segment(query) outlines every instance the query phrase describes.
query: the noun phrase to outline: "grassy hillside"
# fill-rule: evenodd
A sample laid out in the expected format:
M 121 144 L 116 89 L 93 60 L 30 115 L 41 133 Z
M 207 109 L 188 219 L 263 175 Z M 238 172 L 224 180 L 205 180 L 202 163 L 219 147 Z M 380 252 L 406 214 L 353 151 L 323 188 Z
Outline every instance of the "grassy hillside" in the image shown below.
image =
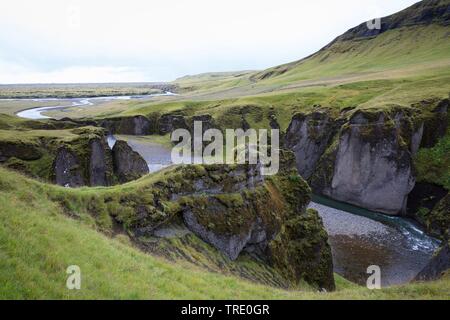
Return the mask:
M 319 104 L 335 109 L 340 109 L 355 106 L 362 108 L 377 108 L 395 105 L 409 106 L 422 100 L 448 97 L 450 90 L 450 30 L 448 10 L 450 0 L 425 0 L 391 16 L 382 18 L 382 30 L 370 31 L 364 23 L 343 34 L 319 51 L 304 59 L 261 71 L 253 71 L 211 73 L 182 77 L 172 83 L 181 95 L 173 97 L 161 97 L 145 101 L 118 101 L 85 108 L 77 107 L 63 110 L 51 110 L 45 114 L 57 117 L 106 117 L 118 115 L 147 114 L 154 112 L 210 113 L 217 117 L 221 116 L 226 110 L 237 106 L 254 105 L 263 108 L 273 108 L 281 118 L 291 116 L 293 112 Z M 5 105 L 3 113 L 17 107 L 13 105 Z
M 339 78 L 343 80 L 351 75 L 365 77 L 371 72 L 373 77 L 396 77 L 403 75 L 425 73 L 437 68 L 450 67 L 450 41 L 448 33 L 449 28 L 437 25 L 413 26 L 390 30 L 374 38 L 356 40 L 338 41 L 307 59 L 297 62 L 267 70 L 254 75 L 255 80 L 261 79 L 269 83 L 291 83 L 303 80 L 311 80 L 325 78 L 334 78 L 337 82 Z M 382 71 L 390 71 L 383 74 Z
M 376 37 L 359 40 L 338 41 L 307 59 L 255 73 L 247 73 L 223 76 L 218 78 L 207 76 L 191 77 L 175 82 L 180 88 L 181 96 L 166 98 L 148 101 L 116 102 L 96 107 L 86 108 L 80 112 L 80 108 L 67 109 L 63 112 L 56 110 L 51 111 L 46 114 L 58 117 L 81 117 L 92 116 L 103 117 L 124 114 L 147 114 L 154 111 L 165 112 L 187 109 L 205 109 L 200 112 L 217 112 L 216 106 L 230 106 L 252 104 L 264 106 L 269 105 L 284 114 L 292 109 L 299 110 L 318 104 L 338 109 L 354 106 L 365 108 L 389 107 L 393 104 L 407 106 L 425 99 L 449 97 L 450 89 L 450 27 L 436 25 L 406 27 L 385 32 Z
M 372 291 L 352 284 L 337 276 L 338 291 L 331 293 L 318 293 L 306 287 L 299 291 L 288 291 L 255 284 L 239 278 L 206 271 L 186 262 L 179 261 L 173 262 L 141 252 L 133 246 L 126 235 L 100 233 L 101 229 L 92 216 L 82 213 L 76 218 L 70 218 L 56 202 L 52 201 L 50 195 L 56 193 L 69 193 L 73 196 L 88 192 L 95 194 L 97 189 L 67 189 L 40 183 L 26 178 L 16 173 L 0 168 L 0 299 L 11 298 L 48 299 L 52 298 L 75 299 L 100 298 L 140 299 L 182 299 L 322 299 L 359 298 L 377 299 L 398 298 L 402 299 L 427 298 L 447 299 L 450 291 L 450 276 L 431 283 L 419 283 Z M 74 264 L 80 266 L 82 274 L 82 290 L 72 290 L 66 288 L 66 267 Z M 152 176 L 119 188 L 133 188 Z

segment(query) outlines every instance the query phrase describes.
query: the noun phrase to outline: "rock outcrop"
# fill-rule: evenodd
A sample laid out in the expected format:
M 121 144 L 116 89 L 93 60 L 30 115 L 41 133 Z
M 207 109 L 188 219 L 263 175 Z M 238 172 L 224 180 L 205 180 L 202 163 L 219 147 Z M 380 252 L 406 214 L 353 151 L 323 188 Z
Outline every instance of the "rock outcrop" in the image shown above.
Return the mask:
M 443 274 L 445 272 L 450 269 L 450 245 L 448 241 L 447 243 L 440 248 L 435 254 L 429 262 L 419 274 L 415 278 L 416 281 L 429 281 L 439 279 Z
M 35 160 L 39 159 L 42 155 L 41 151 L 37 145 L 33 143 L 26 143 L 19 141 L 0 141 L 0 162 L 3 162 L 13 157 L 19 159 L 28 161 L 29 160 Z
M 264 180 L 255 166 L 243 166 L 228 172 L 217 167 L 207 177 L 194 181 L 194 192 L 200 194 L 194 198 L 183 202 L 183 218 L 186 225 L 190 230 L 201 238 L 215 247 L 233 260 L 237 258 L 241 251 L 249 244 L 259 244 L 268 241 L 273 235 L 269 232 L 267 224 L 270 224 L 267 218 L 263 220 L 259 211 L 259 206 L 255 206 L 253 197 L 256 188 L 262 185 Z M 257 200 L 266 202 L 260 206 L 267 208 L 271 206 L 270 197 Z M 201 195 L 201 193 L 207 194 L 212 192 L 212 195 Z M 219 181 L 224 181 L 223 187 Z M 226 173 L 230 177 L 225 177 Z
M 128 145 L 125 141 L 117 140 L 112 150 L 113 157 L 114 171 L 120 182 L 122 183 L 137 179 L 149 172 L 148 166 L 144 159 Z
M 365 38 L 374 37 L 387 31 L 405 27 L 409 27 L 419 25 L 439 24 L 445 26 L 450 24 L 450 5 L 446 1 L 432 0 L 427 0 L 425 1 L 420 1 L 408 8 L 392 15 L 382 18 L 380 24 L 380 28 L 368 28 L 367 23 L 363 23 L 349 30 L 334 41 L 345 41 Z
M 147 135 L 155 133 L 155 124 L 152 124 L 150 120 L 144 116 L 138 115 L 138 116 L 115 118 L 110 118 L 99 121 L 99 125 L 105 128 L 112 134 L 137 135 Z
M 175 130 L 178 129 L 188 129 L 188 125 L 187 125 L 185 117 L 181 115 L 165 114 L 158 119 L 158 133 L 162 135 L 170 133 Z
M 311 191 L 307 184 L 296 172 L 294 155 L 289 152 L 282 152 L 282 158 L 290 158 L 281 162 L 281 171 L 275 176 L 261 176 L 259 167 L 255 165 L 196 165 L 176 167 L 163 173 L 160 178 L 138 191 L 122 192 L 117 199 L 108 199 L 107 208 L 118 223 L 123 224 L 136 241 L 146 247 L 151 246 L 147 240 L 175 221 L 182 224 L 188 230 L 223 254 L 223 259 L 236 260 L 244 253 L 266 263 L 285 279 L 291 283 L 297 283 L 302 279 L 320 288 L 332 290 L 334 286 L 331 250 L 327 242 L 328 238 L 321 220 L 316 211 L 306 211 L 306 206 L 310 201 Z
M 293 151 L 296 157 L 297 168 L 301 175 L 309 182 L 316 193 L 372 210 L 390 214 L 406 214 L 407 197 L 415 185 L 415 173 L 413 158 L 421 147 L 434 145 L 445 133 L 448 125 L 448 99 L 441 100 L 431 99 L 413 105 L 409 108 L 394 106 L 381 110 L 362 110 L 355 108 L 346 108 L 339 113 L 316 105 L 311 112 L 294 115 L 284 137 L 284 146 Z
M 113 184 L 113 174 L 112 155 L 106 142 L 105 139 L 96 138 L 90 141 L 90 149 L 89 172 L 89 186 L 107 186 Z
M 413 121 L 409 110 L 395 109 L 384 112 L 366 112 L 350 110 L 337 116 L 327 110 L 317 110 L 307 114 L 298 114 L 293 117 L 285 136 L 285 146 L 294 152 L 296 158 L 297 168 L 302 176 L 309 181 L 315 192 L 337 200 L 349 203 L 372 210 L 390 214 L 400 214 L 406 212 L 407 197 L 415 184 L 412 156 L 418 149 L 421 142 L 424 128 L 423 123 L 417 120 Z
M 112 154 L 103 136 L 81 134 L 78 138 L 65 144 L 57 149 L 53 164 L 53 177 L 56 184 L 69 187 L 92 186 L 108 186 L 115 183 L 112 161 Z
M 103 132 L 94 132 L 84 128 L 72 129 L 72 134 L 77 133 L 72 140 L 61 140 L 57 137 L 39 137 L 26 143 L 2 141 L 0 143 L 0 163 L 8 167 L 22 172 L 28 175 L 46 180 L 62 186 L 70 187 L 93 186 L 108 186 L 137 179 L 148 172 L 148 167 L 144 159 L 123 141 L 116 145 L 113 158 L 113 152 L 109 147 Z M 6 151 L 2 152 L 3 145 Z
M 11 136 L 4 140 L 0 141 L 0 163 L 6 167 L 20 171 L 30 176 L 35 177 L 67 187 L 94 186 L 109 186 L 117 183 L 120 174 L 120 181 L 129 181 L 139 177 L 148 172 L 148 167 L 142 157 L 131 149 L 123 140 L 116 149 L 116 156 L 113 160 L 113 153 L 106 142 L 105 129 L 89 126 L 70 129 L 62 133 L 62 136 L 46 134 L 42 135 L 30 134 L 26 131 L 18 131 L 18 137 Z M 113 172 L 115 167 L 118 172 Z
M 303 279 L 320 287 L 331 291 L 334 286 L 331 252 L 327 241 L 328 237 L 317 212 L 305 210 L 310 200 L 309 188 L 306 183 L 297 173 L 296 169 L 288 169 L 282 165 L 283 171 L 275 176 L 262 179 L 251 167 L 244 170 L 239 167 L 228 174 L 226 179 L 218 179 L 219 184 L 212 195 L 200 195 L 182 199 L 182 209 L 184 222 L 190 230 L 225 254 L 231 259 L 235 259 L 244 251 L 252 253 L 267 261 L 288 278 L 296 281 Z M 212 170 L 207 176 L 215 176 L 217 170 Z M 223 194 L 226 185 L 229 191 Z M 194 185 L 203 185 L 197 181 Z
M 404 143 L 395 124 L 387 121 L 383 112 L 374 119 L 368 119 L 361 112 L 352 117 L 347 125 L 341 129 L 338 139 L 337 149 L 334 164 L 333 176 L 329 184 L 320 189 L 323 194 L 337 200 L 346 202 L 372 210 L 390 214 L 406 213 L 407 196 L 414 186 L 415 180 L 413 174 L 412 161 L 410 151 Z
M 448 193 L 430 210 L 425 209 L 423 213 L 420 209 L 412 216 L 425 227 L 428 232 L 441 239 L 445 240 L 450 238 L 450 193 Z
M 62 147 L 58 149 L 53 165 L 54 169 L 55 181 L 59 185 L 67 187 L 79 187 L 85 185 L 82 168 L 80 164 L 80 161 L 74 152 L 73 152 L 66 147 Z
M 436 144 L 438 140 L 444 136 L 446 132 L 448 124 L 448 115 L 449 101 L 448 99 L 444 99 L 435 106 L 432 111 L 427 114 L 425 118 L 423 132 L 423 136 L 419 147 L 428 148 L 432 147 Z M 434 101 L 424 101 L 417 105 L 422 108 L 434 104 Z
M 298 114 L 294 116 L 287 130 L 285 140 L 285 146 L 295 153 L 298 173 L 307 180 L 312 175 L 316 166 L 317 162 L 324 152 L 328 145 L 333 133 L 333 125 L 334 121 L 324 112 L 314 112 L 308 115 L 302 114 Z

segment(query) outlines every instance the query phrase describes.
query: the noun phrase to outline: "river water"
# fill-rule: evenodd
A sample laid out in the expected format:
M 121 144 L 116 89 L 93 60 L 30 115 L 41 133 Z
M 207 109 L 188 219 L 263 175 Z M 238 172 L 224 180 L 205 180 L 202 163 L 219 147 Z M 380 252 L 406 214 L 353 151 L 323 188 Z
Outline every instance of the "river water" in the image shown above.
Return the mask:
M 439 245 L 439 241 L 427 235 L 414 222 L 404 218 L 384 215 L 315 195 L 309 207 L 317 210 L 329 235 L 329 241 L 332 251 L 335 272 L 354 282 L 364 285 L 368 277 L 367 268 L 372 265 L 380 266 L 382 287 L 409 282 L 426 265 Z M 148 164 L 150 172 L 154 172 L 171 165 L 171 149 L 143 136 L 107 136 L 108 144 L 112 148 L 117 138 L 126 140 L 132 149 L 140 154 Z M 48 118 L 40 113 L 47 110 L 57 108 L 66 108 L 71 106 L 62 106 L 60 107 L 50 107 L 36 108 L 23 111 L 16 114 L 25 118 L 36 119 Z M 82 103 L 87 106 L 94 99 L 105 99 L 103 98 L 89 98 L 85 99 L 77 99 L 71 103 Z M 108 99 L 130 99 L 133 97 L 108 97 Z
M 325 227 L 329 235 L 329 241 L 331 246 L 335 271 L 347 279 L 360 284 L 365 284 L 368 277 L 367 268 L 372 265 L 380 266 L 382 286 L 386 286 L 404 283 L 413 279 L 417 273 L 423 269 L 439 245 L 439 241 L 425 234 L 414 222 L 404 218 L 388 216 L 318 196 L 314 196 L 309 207 L 317 210 L 322 218 Z
M 56 106 L 36 107 L 20 111 L 15 114 L 18 116 L 24 118 L 36 120 L 43 119 L 50 119 L 51 117 L 41 114 L 50 110 L 71 108 L 72 107 L 82 107 L 93 106 L 100 103 L 116 100 L 128 100 L 145 99 L 158 96 L 171 96 L 176 94 L 170 92 L 166 92 L 159 94 L 144 95 L 126 96 L 104 96 L 98 97 L 76 98 L 51 98 L 29 99 L 14 99 L 18 101 L 22 100 L 26 100 L 38 102 L 44 102 L 55 101 L 60 102 L 63 104 Z M 7 100 L 13 100 L 12 98 Z
M 149 168 L 149 172 L 155 172 L 167 167 L 172 164 L 171 157 L 171 149 L 163 145 L 150 141 L 144 136 L 138 136 L 120 135 L 118 136 L 108 135 L 107 140 L 109 147 L 112 149 L 117 139 L 125 140 L 131 148 L 135 151 L 139 153 L 146 162 Z

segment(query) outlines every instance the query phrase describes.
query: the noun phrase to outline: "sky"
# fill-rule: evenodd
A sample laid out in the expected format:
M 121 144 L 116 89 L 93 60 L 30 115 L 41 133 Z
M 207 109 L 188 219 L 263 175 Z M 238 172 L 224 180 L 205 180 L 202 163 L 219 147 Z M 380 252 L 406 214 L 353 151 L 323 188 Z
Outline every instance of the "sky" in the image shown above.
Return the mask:
M 300 59 L 316 51 L 347 30 L 367 20 L 392 14 L 413 4 L 418 0 L 275 0 L 178 0 L 162 1 L 146 0 L 109 1 L 99 0 L 1 0 L 0 5 L 0 83 L 62 83 L 170 81 L 182 76 L 215 71 L 258 70 Z

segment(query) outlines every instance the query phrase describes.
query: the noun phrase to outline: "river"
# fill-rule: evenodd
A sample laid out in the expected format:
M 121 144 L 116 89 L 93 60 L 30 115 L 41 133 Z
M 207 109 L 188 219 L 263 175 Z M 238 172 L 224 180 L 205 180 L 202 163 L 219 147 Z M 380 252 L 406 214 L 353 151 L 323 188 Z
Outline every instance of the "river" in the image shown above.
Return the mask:
M 177 94 L 170 92 L 165 92 L 165 93 L 145 95 L 123 96 L 103 96 L 97 97 L 75 98 L 51 98 L 29 99 L 7 99 L 10 100 L 18 100 L 16 101 L 25 100 L 38 102 L 42 102 L 57 101 L 63 103 L 62 105 L 55 106 L 37 107 L 24 110 L 17 112 L 16 115 L 23 118 L 31 119 L 35 120 L 44 119 L 48 119 L 52 118 L 43 114 L 43 113 L 50 110 L 71 108 L 72 107 L 82 107 L 93 106 L 105 102 L 116 100 L 128 100 L 147 99 L 152 97 L 163 96 L 172 96 Z
M 318 196 L 313 196 L 313 200 L 309 206 L 319 212 L 329 236 L 329 241 L 332 251 L 335 272 L 352 281 L 364 285 L 369 275 L 366 271 L 368 266 L 375 265 L 379 266 L 381 271 L 381 281 L 382 287 L 409 282 L 425 266 L 439 245 L 439 241 L 427 235 L 413 221 L 400 217 L 389 216 L 342 203 Z M 171 148 L 152 141 L 143 136 L 119 136 L 118 138 L 126 140 L 130 146 L 144 158 L 148 165 L 151 173 L 171 165 Z M 71 106 L 64 106 L 60 107 L 47 107 L 30 109 L 17 113 L 24 118 L 37 119 L 48 118 L 40 113 L 47 110 L 57 108 L 66 108 Z M 102 98 L 77 99 L 71 103 L 92 103 L 92 99 L 106 99 Z M 115 136 L 108 136 L 108 144 L 112 148 L 116 140 Z M 133 97 L 108 97 L 108 99 L 130 99 Z

